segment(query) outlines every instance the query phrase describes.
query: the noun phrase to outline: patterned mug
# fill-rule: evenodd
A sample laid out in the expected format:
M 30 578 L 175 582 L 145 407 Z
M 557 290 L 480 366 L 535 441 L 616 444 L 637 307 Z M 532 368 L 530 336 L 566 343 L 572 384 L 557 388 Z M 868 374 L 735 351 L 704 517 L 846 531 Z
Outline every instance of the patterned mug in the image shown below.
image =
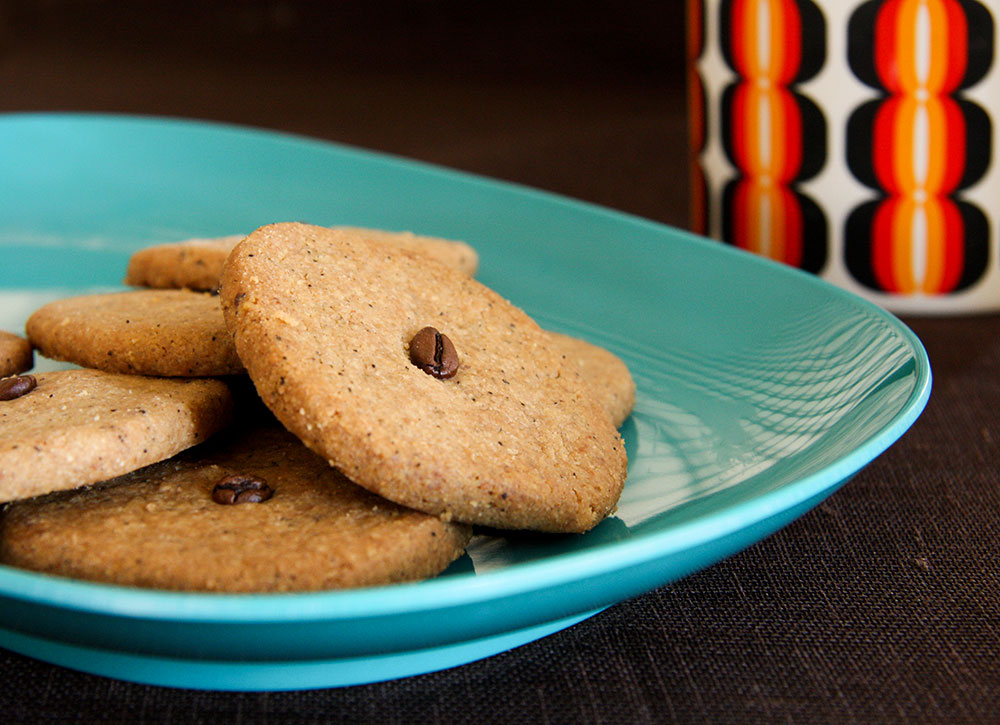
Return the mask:
M 1000 112 L 1000 71 L 995 64 L 998 0 L 688 0 L 689 97 L 691 160 L 691 217 L 693 230 L 817 274 L 887 308 L 900 313 L 955 313 L 1000 310 L 1000 245 L 998 241 L 1000 170 L 994 162 L 994 116 Z

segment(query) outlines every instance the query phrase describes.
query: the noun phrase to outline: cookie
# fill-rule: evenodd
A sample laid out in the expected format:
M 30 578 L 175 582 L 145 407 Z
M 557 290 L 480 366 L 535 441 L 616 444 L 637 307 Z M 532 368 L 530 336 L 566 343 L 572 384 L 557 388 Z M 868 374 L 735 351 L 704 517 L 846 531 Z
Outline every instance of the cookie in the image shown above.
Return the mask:
M 620 427 L 630 414 L 635 404 L 636 386 L 627 366 L 621 359 L 606 349 L 578 338 L 559 333 L 549 332 L 552 347 L 578 366 L 584 378 L 591 386 L 598 399 L 610 416 L 615 427 Z
M 129 260 L 124 281 L 125 285 L 170 289 L 186 288 L 200 291 L 210 291 L 217 287 L 222 265 L 232 248 L 242 239 L 244 235 L 229 235 L 215 238 L 195 238 L 183 241 L 152 246 L 136 251 Z
M 377 229 L 343 226 L 338 228 L 378 242 L 395 245 L 407 250 L 427 255 L 447 266 L 454 268 L 470 276 L 474 276 L 478 269 L 478 254 L 473 247 L 461 241 L 418 235 L 408 231 L 397 232 Z
M 46 573 L 117 584 L 167 589 L 236 592 L 283 592 L 370 586 L 425 578 L 439 573 L 463 553 L 472 529 L 398 506 L 354 485 L 279 426 L 222 436 L 221 446 L 214 440 L 177 457 L 93 487 L 55 494 L 10 504 L 0 519 L 0 562 Z M 224 503 L 235 490 L 256 501 Z
M 162 379 L 73 369 L 21 377 L 35 381 L 36 385 L 14 399 L 0 400 L 0 501 L 9 501 L 105 480 L 164 459 L 202 441 L 229 423 L 232 403 L 229 387 L 215 379 Z
M 15 334 L 0 330 L 0 378 L 27 371 L 33 366 L 33 350 L 31 344 L 25 339 Z
M 185 290 L 157 290 L 149 289 L 80 296 L 58 300 L 41 307 L 30 316 L 26 324 L 28 337 L 38 350 L 47 357 L 110 372 L 162 376 L 218 376 L 241 373 L 243 368 L 224 323 L 217 296 Z
M 226 320 L 240 355 L 262 399 L 288 429 L 360 485 L 398 503 L 452 520 L 504 528 L 578 532 L 592 528 L 615 508 L 626 474 L 626 456 L 621 438 L 578 368 L 551 346 L 549 335 L 521 310 L 470 277 L 430 259 L 353 232 L 298 224 L 275 224 L 256 230 L 235 248 L 224 270 L 220 295 Z M 447 345 L 410 344 L 424 326 L 434 326 L 453 343 L 459 364 L 452 377 L 438 378 L 447 373 Z M 430 349 L 431 361 L 411 362 L 411 354 Z
M 129 260 L 124 283 L 128 285 L 158 288 L 187 288 L 202 291 L 214 290 L 218 286 L 223 264 L 233 247 L 242 239 L 244 235 L 233 235 L 216 238 L 200 238 L 148 247 L 135 252 Z M 371 229 L 353 228 L 359 233 L 431 256 L 470 275 L 475 275 L 478 265 L 478 255 L 473 248 L 464 242 L 417 235 L 410 232 L 393 232 Z

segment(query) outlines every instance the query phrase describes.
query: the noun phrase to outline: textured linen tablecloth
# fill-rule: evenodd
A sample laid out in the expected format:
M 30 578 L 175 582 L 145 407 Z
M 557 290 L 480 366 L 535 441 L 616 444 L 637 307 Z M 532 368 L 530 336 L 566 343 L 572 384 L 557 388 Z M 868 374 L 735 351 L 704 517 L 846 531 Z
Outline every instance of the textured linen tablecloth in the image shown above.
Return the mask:
M 817 508 L 771 537 L 715 566 L 607 610 L 563 632 L 488 659 L 442 672 L 359 687 L 284 693 L 189 691 L 138 685 L 82 674 L 0 650 L 0 721 L 364 722 L 1000 722 L 1000 426 L 1000 314 L 971 317 L 906 320 L 929 351 L 935 386 L 924 414 L 904 437 Z M 356 144 L 536 186 L 683 227 L 686 221 L 686 169 L 681 4 L 612 3 L 481 6 L 444 2 L 388 3 L 376 11 L 363 3 L 258 2 L 117 4 L 97 2 L 8 3 L 0 75 L 0 111 L 91 110 L 173 115 L 251 124 Z

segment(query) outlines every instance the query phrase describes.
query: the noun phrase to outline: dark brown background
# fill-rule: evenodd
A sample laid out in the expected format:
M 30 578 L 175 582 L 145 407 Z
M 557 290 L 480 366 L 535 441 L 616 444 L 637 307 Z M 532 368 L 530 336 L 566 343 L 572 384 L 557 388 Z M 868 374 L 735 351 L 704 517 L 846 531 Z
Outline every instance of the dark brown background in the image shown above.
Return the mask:
M 997 722 L 1000 709 L 1000 491 L 997 414 L 1000 403 L 1000 317 L 907 319 L 928 347 L 936 380 L 931 403 L 910 432 L 828 501 L 776 535 L 719 565 L 607 611 L 575 627 L 508 653 L 452 670 L 383 684 L 301 693 L 237 694 L 146 687 L 79 674 L 0 650 L 0 719 L 82 721 L 417 722 Z M 44 0 L 0 3 L 0 110 L 90 110 L 194 117 L 276 128 L 369 147 L 536 186 L 676 225 L 686 224 L 682 2 L 482 3 L 423 0 L 411 2 L 239 2 Z
M 374 148 L 542 187 L 677 224 L 687 220 L 681 183 L 685 156 L 683 109 L 683 26 L 680 0 L 652 3 L 631 1 L 473 2 L 453 0 L 323 1 L 150 0 L 120 3 L 95 0 L 7 1 L 0 44 L 0 110 L 93 110 L 194 117 L 276 128 Z

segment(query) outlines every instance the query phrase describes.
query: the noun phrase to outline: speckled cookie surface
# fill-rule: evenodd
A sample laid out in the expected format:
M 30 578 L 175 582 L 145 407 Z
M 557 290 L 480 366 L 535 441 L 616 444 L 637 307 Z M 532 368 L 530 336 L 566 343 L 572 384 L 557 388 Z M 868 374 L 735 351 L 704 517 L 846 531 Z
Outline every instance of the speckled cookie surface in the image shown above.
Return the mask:
M 29 317 L 26 328 L 29 339 L 46 357 L 111 372 L 161 376 L 217 376 L 240 373 L 243 368 L 224 322 L 217 296 L 185 290 L 137 290 L 124 292 L 90 295 L 61 299 L 43 306 Z
M 627 469 L 624 446 L 609 417 L 582 378 L 578 367 L 552 348 L 548 334 L 519 309 L 468 276 L 426 258 L 353 233 L 298 224 L 277 224 L 258 229 L 236 248 L 227 263 L 220 286 L 223 309 L 238 350 L 264 402 L 291 431 L 357 483 L 403 505 L 462 522 L 547 531 L 586 531 L 610 513 L 619 498 Z M 461 363 L 454 377 L 442 381 L 410 363 L 409 344 L 415 333 L 431 324 L 453 342 Z
M 204 440 L 229 422 L 233 402 L 228 386 L 215 379 L 164 379 L 106 373 L 94 370 L 66 370 L 33 375 L 38 386 L 20 397 L 0 402 L 0 502 L 81 486 L 117 476 L 166 458 Z
M 26 339 L 15 334 L 0 330 L 0 378 L 23 372 L 29 370 L 33 364 L 33 350 L 31 345 Z
M 476 274 L 479 262 L 478 253 L 469 244 L 460 241 L 420 235 L 407 231 L 388 231 L 376 229 L 344 226 L 335 228 L 375 241 L 395 245 L 413 252 L 424 254 L 448 266 L 472 276 Z
M 628 368 L 622 360 L 605 348 L 575 337 L 559 333 L 549 332 L 553 348 L 565 355 L 568 360 L 578 365 L 585 380 L 591 385 L 596 396 L 610 416 L 615 427 L 621 426 L 631 412 L 635 404 L 636 386 Z
M 185 288 L 202 291 L 214 290 L 218 286 L 224 262 L 235 245 L 242 239 L 244 235 L 232 235 L 216 238 L 199 238 L 152 246 L 135 252 L 130 258 L 124 283 L 128 285 L 158 288 Z M 478 255 L 472 247 L 463 242 L 419 235 L 408 232 L 395 232 L 373 229 L 351 228 L 358 233 L 428 255 L 447 265 L 452 266 L 470 275 L 475 275 L 478 265 Z
M 59 575 L 120 584 L 180 590 L 245 592 L 294 591 L 369 586 L 424 578 L 439 573 L 464 551 L 472 529 L 398 506 L 352 484 L 279 426 L 235 435 L 230 433 L 177 457 L 93 487 L 12 503 L 0 516 L 0 562 Z M 268 499 L 257 503 L 219 504 L 213 498 L 213 489 L 222 478 L 234 474 L 255 476 L 274 492 Z
M 136 251 L 129 259 L 124 283 L 128 285 L 172 289 L 186 288 L 199 291 L 209 291 L 216 288 L 224 261 L 233 247 L 242 239 L 244 235 L 228 235 L 214 238 L 195 238 L 177 242 L 155 245 Z

